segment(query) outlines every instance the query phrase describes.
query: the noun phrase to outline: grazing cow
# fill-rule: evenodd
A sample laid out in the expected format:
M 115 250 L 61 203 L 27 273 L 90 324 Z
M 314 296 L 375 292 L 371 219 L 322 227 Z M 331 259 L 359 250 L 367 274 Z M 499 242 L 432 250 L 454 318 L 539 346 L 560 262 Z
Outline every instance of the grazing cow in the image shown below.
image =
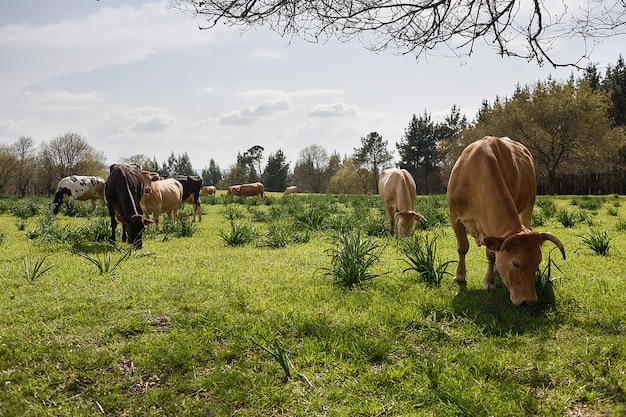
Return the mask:
M 111 220 L 111 226 L 112 232 L 111 241 L 115 242 L 116 235 L 117 221 L 122 222 L 122 238 L 123 242 L 129 241 L 138 249 L 142 249 L 142 236 L 145 226 L 153 222 L 149 219 L 144 218 L 140 203 L 142 197 L 144 192 L 144 183 L 142 174 L 138 165 L 134 164 L 121 163 L 110 165 L 110 174 L 106 181 L 105 192 L 108 208 Z
M 228 188 L 226 196 L 228 197 L 237 196 L 244 197 L 255 196 L 259 196 L 260 199 L 264 199 L 265 196 L 264 191 L 264 185 L 259 182 L 251 183 L 231 186 Z
M 378 185 L 379 193 L 386 211 L 386 220 L 390 225 L 392 233 L 396 233 L 400 236 L 409 236 L 413 227 L 415 221 L 421 221 L 425 218 L 414 211 L 414 201 L 416 193 L 416 186 L 413 178 L 409 172 L 404 169 L 391 168 L 383 171 L 380 175 Z
M 487 272 L 484 279 L 483 290 L 494 288 L 493 275 L 497 270 L 510 293 L 510 301 L 517 306 L 532 306 L 536 304 L 535 273 L 542 259 L 541 246 L 547 239 L 557 245 L 565 260 L 565 250 L 557 237 L 549 233 L 539 233 L 531 230 L 532 212 L 536 196 L 536 183 L 533 159 L 528 149 L 521 144 L 508 138 L 486 137 L 469 145 L 461 154 L 454 166 L 449 179 L 447 195 L 451 223 L 456 236 L 459 261 L 454 280 L 462 285 L 466 282 L 465 256 L 469 249 L 467 231 L 471 234 L 478 246 L 485 245 L 488 262 Z
M 192 222 L 196 222 L 196 215 L 198 215 L 198 221 L 202 221 L 200 197 L 200 192 L 202 188 L 202 178 L 198 176 L 174 175 L 171 178 L 175 179 L 182 184 L 183 188 L 182 202 L 187 202 L 193 205 L 193 213 Z
M 291 195 L 297 193 L 297 187 L 295 186 L 287 186 L 284 192 L 285 197 L 287 195 Z
M 161 212 L 168 213 L 175 222 L 178 218 L 178 208 L 182 202 L 183 190 L 182 184 L 178 181 L 172 178 L 160 180 L 159 174 L 146 171 L 141 172 L 144 183 L 144 193 L 140 201 L 140 204 L 145 216 L 149 218 L 150 214 L 154 213 L 154 222 L 156 231 L 159 231 L 159 219 Z
M 95 176 L 81 176 L 74 175 L 63 178 L 59 181 L 54 199 L 49 208 L 57 215 L 62 203 L 66 203 L 70 207 L 74 200 L 91 200 L 92 206 L 92 210 L 95 210 L 97 200 L 101 200 L 102 207 L 104 206 L 105 182 L 103 178 Z
M 214 186 L 204 186 L 200 191 L 200 196 L 205 196 L 216 195 L 216 187 Z

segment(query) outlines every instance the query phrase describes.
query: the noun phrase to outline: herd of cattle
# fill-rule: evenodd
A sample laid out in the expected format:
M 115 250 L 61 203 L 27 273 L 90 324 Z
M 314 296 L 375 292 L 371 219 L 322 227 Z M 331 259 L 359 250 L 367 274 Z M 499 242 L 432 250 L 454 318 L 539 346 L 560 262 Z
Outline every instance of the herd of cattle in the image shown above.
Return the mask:
M 483 284 L 485 291 L 494 287 L 494 274 L 498 272 L 509 291 L 511 302 L 518 306 L 534 306 L 538 299 L 535 287 L 535 273 L 542 259 L 541 246 L 545 241 L 551 241 L 558 247 L 565 259 L 565 250 L 558 238 L 550 233 L 531 231 L 531 221 L 536 195 L 536 182 L 533 158 L 528 149 L 521 144 L 506 137 L 500 138 L 488 136 L 467 146 L 454 165 L 448 182 L 447 199 L 451 224 L 456 236 L 459 260 L 454 280 L 462 286 L 466 283 L 465 257 L 469 249 L 467 232 L 473 237 L 478 246 L 485 246 L 488 265 Z M 56 214 L 62 202 L 70 204 L 74 199 L 91 200 L 94 210 L 98 199 L 106 201 L 111 219 L 112 241 L 115 241 L 117 221 L 123 224 L 122 240 L 134 243 L 137 248 L 142 248 L 142 233 L 147 225 L 154 223 L 157 231 L 160 213 L 169 213 L 173 220 L 177 218 L 179 205 L 186 201 L 194 205 L 193 222 L 197 216 L 201 222 L 201 210 L 199 196 L 217 194 L 214 186 L 202 186 L 202 178 L 195 176 L 176 176 L 162 180 L 158 174 L 142 170 L 135 164 L 121 163 L 112 165 L 107 180 L 97 177 L 71 176 L 60 180 L 51 208 Z M 424 217 L 414 211 L 416 185 L 410 173 L 403 169 L 391 168 L 383 171 L 379 178 L 379 193 L 386 212 L 386 219 L 394 234 L 408 237 L 416 221 L 425 221 Z M 265 197 L 263 184 L 259 182 L 229 186 L 226 196 L 252 196 Z M 296 186 L 285 188 L 284 195 L 297 193 Z

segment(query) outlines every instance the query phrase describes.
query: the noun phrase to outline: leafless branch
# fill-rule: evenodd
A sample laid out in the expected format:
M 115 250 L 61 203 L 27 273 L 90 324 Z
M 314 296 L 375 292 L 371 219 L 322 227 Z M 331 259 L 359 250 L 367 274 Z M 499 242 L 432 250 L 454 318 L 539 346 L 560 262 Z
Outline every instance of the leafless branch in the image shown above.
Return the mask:
M 579 67 L 580 62 L 589 58 L 594 45 L 606 38 L 626 34 L 626 0 L 579 0 L 575 6 L 566 5 L 565 0 L 535 0 L 528 2 L 517 0 L 420 0 L 412 1 L 390 0 L 172 0 L 174 7 L 206 18 L 207 24 L 202 29 L 214 27 L 220 23 L 244 28 L 266 27 L 284 36 L 299 37 L 312 42 L 334 38 L 345 41 L 357 38 L 369 49 L 375 51 L 391 50 L 400 54 L 414 54 L 419 58 L 443 44 L 460 56 L 469 56 L 474 52 L 476 42 L 481 40 L 502 56 L 518 57 L 541 64 L 547 62 L 554 67 L 565 66 Z M 585 46 L 574 62 L 557 62 L 554 47 L 557 40 L 579 39 Z

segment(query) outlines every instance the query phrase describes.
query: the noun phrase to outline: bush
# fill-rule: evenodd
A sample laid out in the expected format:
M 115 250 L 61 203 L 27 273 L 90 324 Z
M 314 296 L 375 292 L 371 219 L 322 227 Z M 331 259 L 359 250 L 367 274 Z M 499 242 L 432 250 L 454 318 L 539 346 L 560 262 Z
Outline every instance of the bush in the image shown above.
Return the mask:
M 381 275 L 370 272 L 370 270 L 378 261 L 384 249 L 385 245 L 379 245 L 368 239 L 362 239 L 360 232 L 337 235 L 336 247 L 328 249 L 325 252 L 331 256 L 331 264 L 330 268 L 325 268 L 326 274 L 334 278 L 334 284 L 351 289 L 355 286 L 362 287 L 363 283 L 370 281 Z
M 606 256 L 611 246 L 611 242 L 612 238 L 606 230 L 601 231 L 593 229 L 590 229 L 588 234 L 584 235 L 577 235 L 581 238 L 581 242 L 586 248 L 590 249 L 597 254 L 604 256 Z
M 233 221 L 230 221 L 231 229 L 226 231 L 221 230 L 217 232 L 218 236 L 222 238 L 227 246 L 241 246 L 249 243 L 254 240 L 257 236 L 255 230 L 245 225 L 241 225 Z
M 437 245 L 436 243 L 438 236 L 434 234 L 416 234 L 406 239 L 401 240 L 401 249 L 406 257 L 404 261 L 410 266 L 402 272 L 415 271 L 423 282 L 430 285 L 439 286 L 446 274 L 453 275 L 446 270 L 450 263 L 457 262 L 452 260 L 441 263 L 437 256 Z

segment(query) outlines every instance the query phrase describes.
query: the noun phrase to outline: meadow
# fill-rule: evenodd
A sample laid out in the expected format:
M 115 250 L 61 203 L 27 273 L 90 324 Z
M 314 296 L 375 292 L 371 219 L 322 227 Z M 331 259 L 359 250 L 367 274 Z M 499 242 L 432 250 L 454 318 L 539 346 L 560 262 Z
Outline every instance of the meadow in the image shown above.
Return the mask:
M 203 197 L 203 222 L 190 223 L 191 206 L 185 204 L 181 222 L 166 222 L 163 232 L 146 231 L 141 251 L 119 242 L 117 248 L 107 244 L 108 216 L 104 208 L 90 214 L 90 205 L 80 202 L 52 217 L 47 206 L 52 199 L 0 199 L 0 416 L 617 416 L 626 415 L 626 261 L 626 203 L 623 196 L 581 196 L 539 197 L 535 208 L 534 230 L 553 232 L 565 244 L 566 261 L 549 241 L 543 248 L 544 259 L 537 273 L 539 305 L 531 309 L 514 307 L 499 277 L 495 291 L 483 292 L 482 282 L 486 267 L 484 251 L 469 240 L 467 287 L 461 288 L 451 280 L 457 258 L 455 237 L 448 223 L 445 196 L 417 196 L 416 207 L 429 221 L 416 227 L 411 238 L 398 239 L 387 233 L 379 196 L 297 195 L 286 197 L 271 193 L 264 203 L 254 198 Z

